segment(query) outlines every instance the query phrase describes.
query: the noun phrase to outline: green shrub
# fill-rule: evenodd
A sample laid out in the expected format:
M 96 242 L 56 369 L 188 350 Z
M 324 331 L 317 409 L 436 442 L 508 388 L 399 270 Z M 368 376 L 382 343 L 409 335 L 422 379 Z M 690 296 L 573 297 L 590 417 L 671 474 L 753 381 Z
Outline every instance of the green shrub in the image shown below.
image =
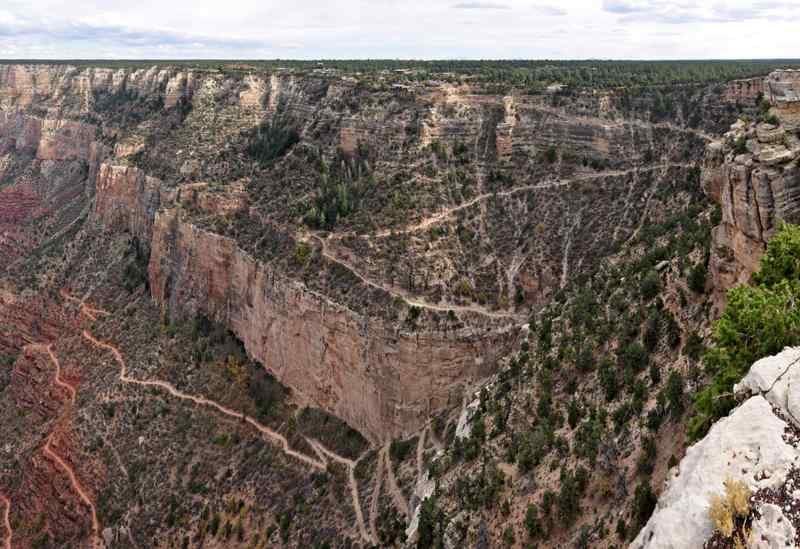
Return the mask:
M 417 549 L 425 549 L 434 547 L 438 547 L 442 540 L 444 533 L 444 514 L 437 506 L 437 501 L 435 497 L 431 497 L 424 500 L 421 505 L 418 530 L 419 534 L 417 545 Z
M 638 342 L 634 341 L 618 350 L 617 353 L 618 361 L 621 367 L 637 372 L 642 370 L 648 364 L 648 355 L 643 346 Z
M 598 372 L 600 384 L 603 388 L 605 397 L 608 402 L 612 401 L 616 398 L 618 391 L 617 379 L 613 364 L 609 359 L 604 359 L 600 364 Z
M 538 516 L 538 510 L 535 504 L 529 504 L 526 511 L 525 522 L 525 526 L 530 539 L 534 540 L 540 537 L 544 532 L 541 521 Z
M 557 149 L 554 145 L 550 145 L 547 149 L 545 153 L 545 158 L 547 162 L 551 164 L 556 162 L 558 155 Z
M 699 294 L 705 292 L 705 287 L 707 275 L 707 270 L 705 264 L 701 262 L 694 266 L 691 270 L 688 279 L 688 285 L 691 290 Z
M 389 451 L 391 459 L 396 462 L 402 462 L 409 456 L 413 448 L 413 439 L 403 441 L 399 440 L 393 440 L 390 445 L 390 451 Z
M 650 486 L 646 481 L 637 486 L 634 496 L 633 507 L 633 526 L 632 531 L 637 532 L 644 526 L 651 516 L 657 502 L 657 499 Z
M 644 277 L 641 282 L 640 291 L 643 298 L 648 301 L 654 298 L 659 293 L 661 286 L 661 281 L 657 271 L 649 271 Z
M 800 280 L 800 226 L 782 224 L 775 236 L 769 242 L 767 251 L 761 260 L 760 269 L 752 277 L 754 283 L 762 287 L 772 287 L 784 280 Z
M 738 155 L 747 153 L 747 148 L 746 144 L 747 142 L 745 135 L 741 135 L 733 141 L 732 145 L 735 154 Z
M 311 254 L 312 250 L 311 246 L 305 242 L 298 242 L 295 248 L 294 258 L 296 263 L 299 265 L 304 266 L 307 262 Z
M 669 409 L 673 415 L 678 416 L 683 413 L 684 407 L 684 382 L 683 377 L 680 372 L 673 370 L 668 379 L 666 389 L 666 398 Z
M 703 340 L 696 331 L 689 334 L 689 335 L 683 349 L 683 353 L 690 358 L 695 361 L 699 360 L 704 350 Z
M 796 305 L 800 295 L 800 227 L 784 224 L 769 244 L 761 263 L 761 270 L 752 277 L 757 286 L 739 286 L 728 291 L 728 303 L 723 314 L 715 326 L 712 345 L 704 355 L 705 368 L 714 375 L 710 385 L 698 393 L 695 399 L 695 415 L 690 422 L 689 435 L 693 441 L 703 436 L 714 421 L 728 413 L 735 405 L 732 390 L 756 360 L 779 352 L 786 346 L 800 344 L 800 310 Z
M 247 154 L 262 165 L 267 165 L 276 159 L 281 157 L 294 145 L 300 141 L 300 136 L 285 117 L 275 117 L 255 128 L 246 150 Z

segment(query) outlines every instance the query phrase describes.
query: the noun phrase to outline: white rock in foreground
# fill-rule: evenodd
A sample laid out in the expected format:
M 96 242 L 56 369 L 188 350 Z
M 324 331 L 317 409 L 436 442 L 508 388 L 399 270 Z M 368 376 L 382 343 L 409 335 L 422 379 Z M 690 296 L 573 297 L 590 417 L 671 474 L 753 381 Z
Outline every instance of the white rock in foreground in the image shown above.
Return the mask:
M 785 517 L 780 507 L 776 505 L 767 503 L 762 505 L 759 509 L 760 517 L 753 522 L 748 549 L 785 549 L 791 547 L 796 547 L 794 541 L 796 534 L 796 530 L 789 520 Z
M 800 347 L 785 348 L 780 354 L 761 359 L 754 363 L 749 372 L 735 388 L 736 394 L 764 394 L 768 401 L 780 409 L 800 428 L 800 407 Z
M 724 493 L 723 483 L 727 477 L 745 482 L 753 491 L 766 487 L 775 487 L 782 484 L 790 467 L 800 455 L 797 449 L 783 441 L 783 436 L 787 424 L 773 413 L 771 406 L 764 397 L 758 395 L 752 397 L 726 417 L 718 421 L 701 441 L 690 447 L 680 464 L 678 477 L 673 472 L 651 518 L 631 545 L 632 549 L 646 548 L 655 549 L 680 549 L 700 547 L 712 536 L 713 528 L 708 512 L 710 495 Z

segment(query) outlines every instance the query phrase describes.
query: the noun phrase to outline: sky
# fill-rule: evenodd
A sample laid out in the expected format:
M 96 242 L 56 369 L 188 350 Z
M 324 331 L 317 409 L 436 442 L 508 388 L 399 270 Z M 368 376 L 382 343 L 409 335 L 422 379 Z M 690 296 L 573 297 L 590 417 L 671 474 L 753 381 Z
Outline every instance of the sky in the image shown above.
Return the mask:
M 368 58 L 415 59 L 671 59 L 800 58 L 800 0 L 704 1 L 631 0 L 115 0 L 1 0 L 0 5 L 0 58 L 9 59 L 358 59 Z

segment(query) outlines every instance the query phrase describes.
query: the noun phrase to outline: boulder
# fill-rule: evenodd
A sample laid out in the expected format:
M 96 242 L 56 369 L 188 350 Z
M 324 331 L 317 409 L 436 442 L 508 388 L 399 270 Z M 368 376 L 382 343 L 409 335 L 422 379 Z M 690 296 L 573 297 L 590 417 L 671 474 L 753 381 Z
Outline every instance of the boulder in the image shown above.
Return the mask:
M 789 469 L 800 457 L 800 452 L 782 438 L 788 424 L 776 415 L 767 399 L 759 394 L 750 398 L 727 417 L 718 421 L 703 439 L 689 448 L 677 471 L 673 472 L 652 516 L 631 545 L 631 549 L 677 549 L 702 546 L 713 534 L 713 526 L 708 513 L 710 494 L 724 494 L 724 481 L 728 478 L 743 481 L 754 491 L 764 488 L 774 488 L 783 484 Z
M 796 547 L 795 543 L 796 529 L 784 515 L 780 507 L 766 502 L 758 508 L 760 517 L 753 522 L 751 532 L 750 541 L 748 545 L 748 549 L 784 549 L 788 547 Z
M 783 143 L 786 133 L 783 127 L 768 124 L 761 123 L 756 128 L 756 134 L 760 143 L 775 144 Z
M 735 387 L 734 391 L 738 394 L 761 394 L 774 406 L 778 408 L 800 428 L 800 391 L 800 347 L 787 348 L 779 354 L 761 359 L 754 363 L 747 375 Z

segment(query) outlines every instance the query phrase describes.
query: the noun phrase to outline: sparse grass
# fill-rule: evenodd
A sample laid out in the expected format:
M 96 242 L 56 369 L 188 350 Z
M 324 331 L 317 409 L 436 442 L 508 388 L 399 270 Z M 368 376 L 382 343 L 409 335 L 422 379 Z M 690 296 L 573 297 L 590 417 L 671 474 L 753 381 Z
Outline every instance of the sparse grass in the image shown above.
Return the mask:
M 725 538 L 731 538 L 737 526 L 741 526 L 741 522 L 750 513 L 750 503 L 751 489 L 742 481 L 729 478 L 724 481 L 725 495 L 712 494 L 710 501 L 709 514 L 716 530 L 720 532 Z

